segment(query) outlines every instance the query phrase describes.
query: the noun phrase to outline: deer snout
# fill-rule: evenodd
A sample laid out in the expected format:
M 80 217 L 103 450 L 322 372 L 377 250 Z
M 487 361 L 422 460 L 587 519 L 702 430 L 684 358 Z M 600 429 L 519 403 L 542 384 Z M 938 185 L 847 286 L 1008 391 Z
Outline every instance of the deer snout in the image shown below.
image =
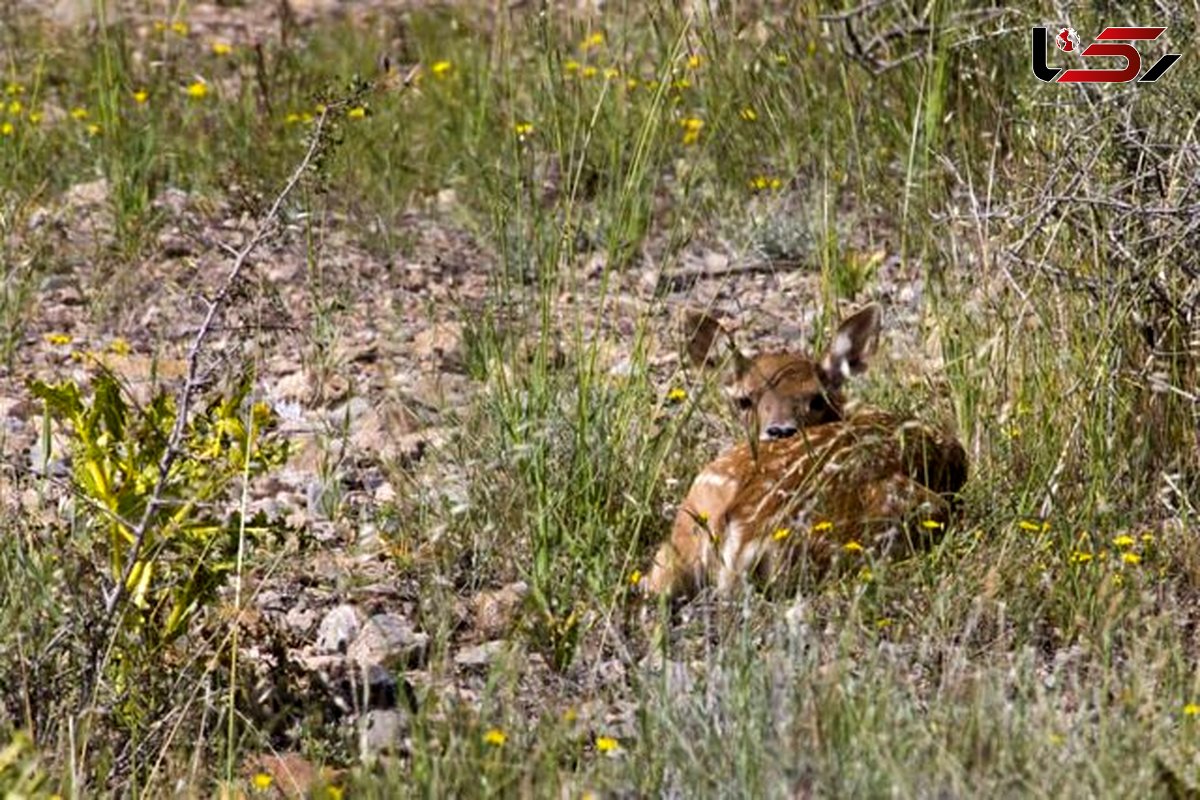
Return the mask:
M 796 425 L 792 423 L 774 423 L 767 426 L 764 430 L 763 438 L 769 440 L 785 439 L 795 435 L 798 429 Z

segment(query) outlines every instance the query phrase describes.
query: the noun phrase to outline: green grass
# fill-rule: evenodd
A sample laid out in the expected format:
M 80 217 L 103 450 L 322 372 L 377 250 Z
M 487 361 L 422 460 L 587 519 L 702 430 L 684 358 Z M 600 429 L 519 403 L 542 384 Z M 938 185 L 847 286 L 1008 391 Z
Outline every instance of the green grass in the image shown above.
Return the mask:
M 1197 101 L 1193 11 L 1162 21 L 1184 59 L 1155 86 L 1083 88 L 1040 84 L 1029 75 L 1028 27 L 1051 18 L 1023 12 L 969 18 L 948 2 L 930 6 L 930 34 L 898 38 L 877 54 L 898 64 L 876 73 L 854 58 L 843 27 L 812 2 L 784 15 L 754 5 L 686 18 L 671 4 L 610 9 L 594 19 L 555 11 L 411 10 L 322 22 L 264 36 L 260 53 L 234 32 L 172 27 L 173 17 L 67 29 L 10 11 L 0 34 L 9 53 L 0 156 L 0 345 L 8 374 L 54 377 L 36 298 L 65 277 L 86 289 L 78 323 L 111 334 L 170 220 L 158 203 L 168 188 L 190 192 L 193 225 L 261 215 L 307 148 L 319 105 L 331 110 L 319 160 L 281 215 L 303 246 L 306 326 L 277 342 L 328 382 L 346 368 L 337 351 L 358 325 L 354 280 L 332 264 L 345 241 L 387 264 L 420 251 L 404 215 L 416 212 L 471 242 L 488 289 L 482 300 L 458 300 L 472 401 L 445 416 L 456 435 L 417 467 L 388 467 L 397 499 L 352 507 L 341 492 L 338 449 L 323 441 L 324 511 L 335 525 L 377 524 L 393 548 L 396 574 L 420 588 L 419 624 L 434 636 L 430 674 L 449 679 L 457 600 L 519 578 L 531 587 L 511 654 L 490 671 L 477 710 L 423 694 L 405 758 L 371 766 L 318 714 L 283 736 L 256 717 L 229 666 L 228 624 L 213 612 L 177 652 L 158 653 L 158 679 L 138 686 L 94 685 L 89 675 L 106 562 L 95 519 L 56 482 L 6 465 L 0 546 L 0 789 L 73 795 L 211 793 L 248 757 L 282 742 L 347 773 L 336 780 L 352 796 L 830 796 L 928 795 L 1141 796 L 1194 792 L 1199 784 L 1195 627 L 1198 595 L 1196 402 Z M 748 597 L 732 608 L 698 607 L 651 635 L 630 598 L 630 574 L 643 568 L 694 471 L 734 434 L 710 376 L 666 362 L 678 297 L 630 290 L 645 269 L 679 270 L 696 247 L 771 258 L 812 280 L 787 301 L 828 327 L 841 311 L 882 291 L 894 262 L 924 286 L 920 316 L 904 334 L 940 364 L 884 355 L 857 389 L 872 403 L 917 411 L 955 426 L 972 459 L 964 519 L 931 553 L 805 584 L 795 600 Z M 103 231 L 70 237 L 40 220 L 72 186 L 105 179 Z M 891 6 L 854 23 L 861 42 L 904 22 Z M 248 553 L 247 577 L 279 567 L 268 539 Z M 1072 23 L 1086 39 L 1110 20 L 1082 12 Z M 110 709 L 170 709 L 160 724 Z M 751 332 L 774 324 L 743 308 Z M 421 75 L 406 89 L 397 79 L 416 63 Z M 377 70 L 383 54 L 399 67 L 389 78 Z M 616 738 L 616 751 L 599 753 L 597 737 Z

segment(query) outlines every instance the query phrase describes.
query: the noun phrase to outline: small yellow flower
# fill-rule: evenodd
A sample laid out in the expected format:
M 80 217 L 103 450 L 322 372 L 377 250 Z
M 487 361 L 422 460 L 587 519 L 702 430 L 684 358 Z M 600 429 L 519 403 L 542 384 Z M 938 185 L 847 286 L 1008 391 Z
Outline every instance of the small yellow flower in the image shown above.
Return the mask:
M 635 90 L 638 86 L 639 81 L 635 78 L 628 78 L 626 81 L 626 88 L 629 92 Z
M 285 120 L 286 124 L 305 123 L 311 122 L 313 118 L 309 112 L 291 112 L 286 115 Z
M 748 106 L 741 109 L 739 113 L 740 117 L 744 120 L 752 122 L 757 120 L 758 116 L 755 110 L 751 107 Z
M 1119 548 L 1131 547 L 1134 543 L 1134 540 L 1132 536 L 1126 534 L 1118 536 L 1113 539 L 1113 545 Z
M 324 795 L 327 800 L 341 800 L 344 796 L 344 788 L 334 785 L 327 785 L 324 789 Z
M 91 136 L 98 136 L 102 131 L 102 126 L 96 123 L 89 123 L 86 127 L 87 133 Z
M 890 627 L 892 624 L 892 619 L 884 617 L 877 620 L 875 624 L 877 629 L 884 629 Z
M 749 184 L 751 188 L 757 191 L 772 190 L 777 190 L 783 185 L 779 178 L 759 175 L 749 180 Z
M 602 46 L 605 41 L 605 35 L 601 32 L 595 32 L 590 35 L 580 43 L 580 48 L 586 50 Z
M 145 104 L 148 99 L 148 92 L 143 89 L 140 89 L 133 92 L 132 97 L 135 102 L 139 105 Z
M 584 78 L 591 78 L 595 77 L 598 73 L 597 67 L 590 66 L 584 66 L 580 74 Z
M 1080 551 L 1074 551 L 1071 556 L 1071 562 L 1080 564 L 1089 562 L 1093 559 L 1093 555 L 1091 553 Z
M 357 106 L 347 110 L 347 117 L 351 119 L 362 119 L 366 117 L 367 113 L 365 107 L 361 106 Z
M 673 387 L 667 392 L 666 399 L 671 402 L 681 402 L 687 398 L 687 391 L 681 387 Z
M 507 740 L 506 734 L 502 731 L 496 728 L 491 728 L 483 735 L 483 741 L 487 744 L 496 747 L 503 746 Z
M 18 100 L 13 99 L 7 106 L 7 110 L 9 114 L 15 116 L 20 115 L 23 109 L 23 104 Z
M 815 524 L 812 528 L 812 532 L 817 533 L 825 532 L 832 530 L 833 526 L 832 522 L 826 520 Z
M 936 520 L 928 519 L 921 522 L 922 527 L 928 530 L 941 530 L 945 528 L 945 524 L 943 522 Z
M 25 87 L 15 82 L 9 82 L 5 88 L 5 93 L 10 96 L 22 94 L 25 92 Z
M 783 53 L 776 53 L 774 56 L 774 62 L 780 65 L 785 65 L 789 63 L 789 59 L 787 55 Z
M 710 518 L 708 513 L 701 511 L 696 514 L 696 519 L 702 524 L 706 525 L 709 521 Z
M 440 60 L 431 65 L 431 72 L 436 76 L 440 77 L 445 75 L 451 70 L 453 66 L 451 62 L 447 60 Z
M 791 535 L 791 530 L 786 527 L 780 527 L 775 530 L 773 534 L 773 539 L 776 541 L 781 541 L 787 538 Z
M 1183 708 L 1183 714 L 1186 716 L 1196 716 L 1200 715 L 1200 704 L 1194 703 L 1188 703 Z
M 273 777 L 269 774 L 263 772 L 259 772 L 252 777 L 251 782 L 254 789 L 259 792 L 264 792 L 269 789 L 273 782 Z
M 635 568 L 629 577 L 629 581 L 631 585 L 637 586 L 641 582 L 642 576 L 641 572 Z
M 327 110 L 327 106 L 323 103 L 319 103 L 314 106 L 314 112 L 319 115 L 321 114 L 325 114 Z
M 7 136 L 13 135 L 14 131 L 14 125 L 10 122 L 6 121 L 0 124 L 0 135 Z
M 865 567 L 859 572 L 858 576 L 859 580 L 865 583 L 873 581 L 873 573 L 869 567 Z
M 69 344 L 73 341 L 73 337 L 71 335 L 63 333 L 52 333 L 45 336 L 45 340 L 52 345 L 61 346 Z
M 681 78 L 676 80 L 672 82 L 672 87 L 676 89 L 681 91 L 690 88 L 691 84 L 690 80 L 685 78 Z
M 1132 552 L 1127 552 L 1122 554 L 1122 562 L 1132 565 L 1137 565 L 1142 561 L 1141 556 Z
M 1044 533 L 1048 531 L 1050 527 L 1050 523 L 1047 521 L 1040 522 L 1023 519 L 1018 522 L 1018 526 L 1023 530 L 1031 532 L 1039 532 Z
M 529 135 L 533 132 L 534 128 L 533 124 L 528 122 L 519 122 L 514 124 L 514 131 L 518 137 L 523 138 Z
M 43 113 L 35 111 L 31 111 L 29 114 L 29 120 L 31 124 L 37 125 L 43 118 Z
M 702 60 L 701 56 L 694 54 L 689 56 L 686 63 L 689 69 L 697 69 L 701 66 Z
M 1150 544 L 1154 542 L 1154 536 L 1151 532 L 1146 532 L 1141 534 L 1140 538 L 1143 543 Z
M 119 337 L 114 339 L 110 342 L 108 347 L 109 351 L 117 355 L 128 355 L 131 351 L 131 347 L 127 340 Z
M 597 751 L 601 753 L 609 753 L 618 750 L 620 746 L 618 740 L 612 737 L 602 736 L 596 739 L 595 743 Z
M 203 99 L 208 95 L 209 91 L 208 84 L 201 80 L 196 80 L 189 85 L 186 89 L 186 94 L 193 99 Z
M 698 141 L 701 131 L 704 125 L 704 121 L 698 118 L 685 118 L 679 122 L 684 129 L 683 144 L 688 145 L 694 144 Z
M 170 29 L 176 34 L 180 36 L 186 36 L 188 32 L 188 28 L 187 24 L 181 21 L 176 21 L 171 24 Z
M 86 119 L 89 115 L 88 109 L 81 107 L 74 107 L 69 113 L 72 118 L 76 120 L 81 120 Z
M 606 79 L 610 80 L 614 80 L 620 77 L 620 72 L 617 68 L 613 67 L 609 67 L 604 69 L 603 74 Z
M 863 547 L 858 541 L 849 541 L 843 545 L 843 550 L 853 553 L 859 553 L 863 551 Z
M 573 59 L 569 59 L 564 62 L 564 68 L 567 72 L 571 73 L 575 72 L 579 70 L 581 66 L 579 62 Z
M 568 706 L 563 712 L 562 717 L 563 721 L 568 724 L 572 724 L 577 720 L 578 716 L 576 709 L 572 706 Z
M 229 55 L 233 49 L 231 45 L 223 41 L 214 41 L 211 45 L 211 50 L 214 55 L 221 56 Z
M 157 20 L 153 23 L 153 27 L 156 32 L 162 32 L 166 30 L 167 24 L 161 20 Z

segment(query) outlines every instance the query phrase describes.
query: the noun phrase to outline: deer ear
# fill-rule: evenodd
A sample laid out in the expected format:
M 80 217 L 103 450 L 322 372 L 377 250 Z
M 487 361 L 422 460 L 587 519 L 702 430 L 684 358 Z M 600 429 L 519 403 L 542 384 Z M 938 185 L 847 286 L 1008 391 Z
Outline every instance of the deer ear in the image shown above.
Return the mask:
M 683 331 L 687 346 L 688 355 L 695 366 L 704 366 L 709 364 L 713 345 L 718 334 L 724 331 L 718 320 L 706 312 L 693 310 L 686 314 L 683 324 Z
M 872 303 L 843 321 L 838 328 L 833 340 L 821 360 L 822 377 L 827 386 L 839 387 L 848 377 L 866 371 L 868 357 L 874 352 L 880 330 L 881 310 L 879 305 Z

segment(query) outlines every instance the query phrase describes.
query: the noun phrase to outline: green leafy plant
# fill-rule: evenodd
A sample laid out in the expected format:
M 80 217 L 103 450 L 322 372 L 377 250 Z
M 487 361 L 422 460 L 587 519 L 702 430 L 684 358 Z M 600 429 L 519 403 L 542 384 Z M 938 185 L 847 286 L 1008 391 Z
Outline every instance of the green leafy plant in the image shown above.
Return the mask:
M 31 392 L 43 401 L 48 419 L 70 427 L 70 457 L 74 484 L 85 501 L 83 510 L 114 584 L 127 574 L 128 623 L 152 646 L 171 642 L 186 631 L 190 622 L 211 600 L 227 574 L 235 567 L 240 532 L 254 533 L 259 529 L 242 525 L 236 514 L 223 514 L 221 503 L 236 480 L 252 478 L 286 459 L 288 444 L 271 433 L 273 417 L 266 403 L 248 403 L 249 380 L 242 380 L 227 394 L 218 397 L 186 423 L 177 454 L 163 475 L 162 466 L 176 420 L 176 405 L 171 395 L 161 391 L 142 409 L 130 403 L 115 377 L 106 373 L 96 379 L 91 400 L 85 399 L 78 385 L 68 380 L 56 385 L 31 381 Z M 145 533 L 140 550 L 135 549 L 137 525 L 145 517 Z

